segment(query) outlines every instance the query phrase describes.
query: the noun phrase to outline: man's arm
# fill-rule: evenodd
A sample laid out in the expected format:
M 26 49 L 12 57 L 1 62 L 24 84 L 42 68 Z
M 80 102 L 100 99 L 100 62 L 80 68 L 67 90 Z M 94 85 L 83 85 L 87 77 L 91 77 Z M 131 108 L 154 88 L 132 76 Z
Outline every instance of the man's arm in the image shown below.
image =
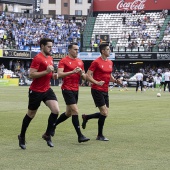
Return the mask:
M 86 74 L 86 79 L 92 83 L 97 85 L 101 86 L 106 82 L 102 81 L 97 81 L 93 78 L 92 74 L 93 76 L 93 71 L 89 70 L 88 70 Z
M 115 79 L 111 73 L 110 81 L 118 84 L 122 84 L 122 81 L 119 79 Z
M 68 72 L 64 72 L 64 68 L 58 68 L 58 78 L 63 78 L 69 75 L 80 72 L 81 70 L 81 68 L 77 67 L 73 70 Z
M 110 82 L 112 82 L 117 83 L 117 79 L 114 78 L 112 74 L 111 74 L 110 78 Z
M 48 74 L 54 70 L 54 67 L 52 65 L 48 65 L 46 70 L 40 72 L 39 73 L 37 69 L 31 68 L 30 69 L 29 73 L 29 77 L 33 79 L 35 78 L 39 78 L 44 76 Z
M 81 77 L 82 77 L 83 80 L 86 80 L 86 75 L 84 70 L 82 70 L 79 72 Z

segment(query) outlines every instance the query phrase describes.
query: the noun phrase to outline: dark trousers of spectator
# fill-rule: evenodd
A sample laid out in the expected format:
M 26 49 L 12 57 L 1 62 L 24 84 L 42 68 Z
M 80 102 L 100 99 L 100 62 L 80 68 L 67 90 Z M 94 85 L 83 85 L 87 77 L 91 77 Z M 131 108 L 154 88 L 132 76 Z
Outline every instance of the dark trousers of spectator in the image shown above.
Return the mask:
M 91 44 L 90 47 L 92 53 L 93 48 Z
M 168 89 L 170 93 L 170 81 L 165 81 L 164 86 L 164 91 L 165 93 L 166 87 L 168 84 Z
M 143 81 L 137 81 L 136 88 L 136 93 L 138 90 L 139 86 L 141 86 L 141 92 L 143 88 Z
M 97 52 L 97 47 L 94 47 L 94 51 Z

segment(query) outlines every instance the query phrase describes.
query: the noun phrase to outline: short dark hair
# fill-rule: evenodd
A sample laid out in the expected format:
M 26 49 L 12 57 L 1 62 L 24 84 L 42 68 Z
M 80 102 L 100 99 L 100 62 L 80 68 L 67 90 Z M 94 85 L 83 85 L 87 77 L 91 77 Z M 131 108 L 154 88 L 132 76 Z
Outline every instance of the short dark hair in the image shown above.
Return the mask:
M 102 50 L 105 50 L 106 47 L 110 45 L 107 43 L 101 43 L 99 46 L 100 53 L 102 53 Z
M 74 42 L 76 43 L 72 43 L 68 45 L 68 49 L 70 49 L 74 46 L 72 45 L 78 45 L 78 43 Z
M 53 40 L 49 38 L 42 38 L 40 41 L 40 47 L 41 49 L 41 45 L 45 45 L 43 46 L 47 45 L 48 42 L 53 42 Z

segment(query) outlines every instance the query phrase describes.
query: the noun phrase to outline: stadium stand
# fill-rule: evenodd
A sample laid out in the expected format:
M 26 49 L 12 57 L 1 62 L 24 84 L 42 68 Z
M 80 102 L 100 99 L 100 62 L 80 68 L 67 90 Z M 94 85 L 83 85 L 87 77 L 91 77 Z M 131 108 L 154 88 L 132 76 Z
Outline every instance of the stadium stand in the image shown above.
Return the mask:
M 169 42 L 169 30 L 168 23 L 170 19 L 170 16 L 167 16 L 163 15 L 163 12 L 146 12 L 145 14 L 141 14 L 125 13 L 99 13 L 96 18 L 92 17 L 88 20 L 87 21 L 87 26 L 89 31 L 89 32 L 85 34 L 91 35 L 91 39 L 92 39 L 94 44 L 95 40 L 96 42 L 95 35 L 104 34 L 108 34 L 110 37 L 110 42 L 114 48 L 114 51 L 124 51 L 126 46 L 128 52 L 129 51 L 150 51 L 157 47 L 156 45 L 159 44 L 163 40 L 168 40 Z M 166 29 L 167 34 L 163 37 L 161 33 L 165 31 L 165 27 Z M 91 27 L 94 25 L 93 31 L 88 28 Z M 87 43 L 91 41 L 89 40 L 84 43 L 87 45 Z M 122 20 L 125 18 L 125 21 Z
M 71 20 L 66 20 L 61 16 L 55 19 L 51 18 L 48 18 L 44 17 L 43 19 L 39 19 L 29 18 L 23 16 L 17 17 L 15 17 L 15 13 L 12 13 L 7 15 L 6 16 L 4 12 L 0 17 L 0 48 L 7 49 L 29 50 L 32 48 L 32 50 L 39 47 L 39 43 L 40 39 L 44 37 L 48 37 L 54 39 L 54 43 L 55 53 L 62 53 L 63 49 L 67 50 L 67 45 L 71 42 L 77 42 L 80 46 L 80 35 L 81 25 L 77 25 L 75 21 Z M 81 26 L 84 26 L 83 22 Z

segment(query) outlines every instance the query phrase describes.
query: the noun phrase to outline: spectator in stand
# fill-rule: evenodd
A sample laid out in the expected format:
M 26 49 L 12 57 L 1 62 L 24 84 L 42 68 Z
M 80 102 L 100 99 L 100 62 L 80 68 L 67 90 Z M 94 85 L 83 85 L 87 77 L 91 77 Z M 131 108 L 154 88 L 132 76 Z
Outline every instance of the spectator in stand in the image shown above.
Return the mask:
M 135 10 L 133 10 L 132 13 L 134 15 L 136 15 L 137 11 Z
M 159 30 L 156 34 L 156 38 L 159 39 L 160 33 L 160 32 Z
M 0 65 L 0 69 L 4 70 L 5 67 L 3 63 Z
M 132 41 L 131 40 L 131 36 L 132 35 L 128 34 L 128 42 Z
M 93 45 L 95 53 L 96 52 L 97 52 L 98 47 L 98 43 L 96 41 Z
M 111 42 L 110 44 L 110 49 L 112 53 L 113 51 L 113 47 Z
M 124 15 L 122 18 L 122 24 L 125 25 L 126 23 L 126 17 Z

